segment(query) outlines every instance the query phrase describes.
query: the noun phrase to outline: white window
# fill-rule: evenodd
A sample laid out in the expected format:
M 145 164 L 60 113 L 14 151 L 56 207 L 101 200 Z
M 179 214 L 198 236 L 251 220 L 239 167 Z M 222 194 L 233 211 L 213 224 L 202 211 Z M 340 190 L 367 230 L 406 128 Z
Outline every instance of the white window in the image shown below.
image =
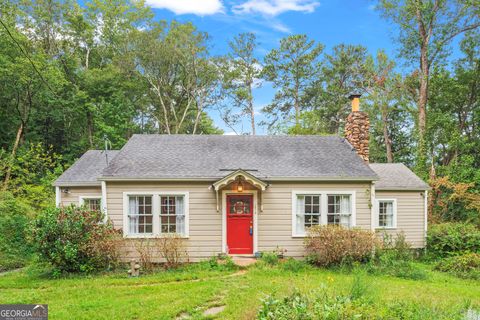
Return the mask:
M 95 211 L 100 211 L 101 209 L 101 199 L 95 198 L 97 199 L 90 198 L 86 198 L 88 199 L 84 199 L 84 203 L 88 209 Z
M 142 193 L 130 193 L 126 192 L 124 195 L 124 235 L 131 237 L 152 237 L 170 234 L 178 234 L 188 238 L 188 193 Z
M 320 224 L 320 195 L 298 195 L 297 200 L 296 221 L 295 226 L 296 230 L 296 234 L 304 234 L 306 229 L 312 226 Z
M 377 228 L 396 228 L 396 210 L 397 212 L 396 203 L 396 199 L 377 199 Z
M 161 196 L 160 201 L 161 206 L 160 215 L 160 232 L 163 234 L 173 233 L 184 234 L 185 226 L 185 219 L 184 206 L 183 204 L 184 200 L 184 196 Z
M 328 224 L 343 225 L 341 226 L 350 227 L 351 225 L 351 218 L 352 214 L 351 209 L 351 200 L 350 195 L 342 195 L 328 195 L 328 212 L 327 216 L 328 216 L 327 220 Z
M 90 196 L 84 197 L 86 196 L 80 196 L 79 198 L 79 202 L 80 206 L 84 206 L 88 209 L 94 211 L 98 211 L 102 210 L 101 203 L 101 197 Z
M 344 192 L 310 191 L 292 191 L 292 236 L 297 237 L 301 237 L 305 236 L 309 228 L 315 225 L 338 224 L 348 227 L 354 226 L 355 222 L 355 191 Z
M 129 196 L 129 212 L 128 216 L 129 228 L 129 234 L 153 234 L 153 219 L 152 200 L 152 196 L 138 195 L 140 196 Z

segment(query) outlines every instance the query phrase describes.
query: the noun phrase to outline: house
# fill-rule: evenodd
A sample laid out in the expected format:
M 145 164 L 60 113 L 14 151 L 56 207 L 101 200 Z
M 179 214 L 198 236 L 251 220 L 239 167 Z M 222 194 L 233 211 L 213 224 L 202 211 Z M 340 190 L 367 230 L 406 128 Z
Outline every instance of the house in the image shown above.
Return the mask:
M 425 244 L 427 195 L 428 185 L 402 164 L 368 164 L 368 115 L 358 110 L 358 96 L 353 99 L 353 107 L 346 124 L 346 138 L 335 136 L 240 136 L 196 135 L 133 135 L 120 151 L 89 150 L 55 181 L 57 206 L 75 204 L 86 205 L 93 209 L 101 208 L 116 227 L 124 231 L 124 259 L 137 256 L 134 243 L 140 239 L 160 237 L 165 234 L 176 233 L 183 237 L 191 261 L 198 261 L 222 253 L 251 255 L 256 252 L 271 251 L 279 247 L 286 250 L 286 256 L 300 257 L 304 254 L 303 241 L 309 226 L 320 224 L 337 224 L 396 234 L 402 231 L 414 248 L 422 248 Z

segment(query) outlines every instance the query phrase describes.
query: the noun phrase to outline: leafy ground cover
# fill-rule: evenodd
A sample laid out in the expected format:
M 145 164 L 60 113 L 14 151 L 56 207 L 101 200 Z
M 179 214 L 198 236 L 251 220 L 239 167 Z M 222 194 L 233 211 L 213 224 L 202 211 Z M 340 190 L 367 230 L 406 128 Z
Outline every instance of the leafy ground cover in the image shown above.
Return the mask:
M 128 278 L 126 273 L 111 273 L 102 275 L 78 276 L 56 279 L 49 278 L 36 269 L 32 268 L 0 275 L 0 303 L 48 303 L 50 319 L 175 319 L 181 315 L 193 319 L 212 318 L 217 317 L 223 319 L 255 319 L 263 303 L 273 296 L 280 298 L 289 296 L 295 293 L 308 293 L 322 288 L 333 295 L 349 295 L 352 291 L 352 286 L 360 277 L 365 285 L 363 294 L 377 306 L 391 304 L 407 306 L 416 306 L 421 305 L 424 310 L 434 310 L 432 316 L 443 312 L 447 314 L 453 310 L 480 309 L 480 281 L 456 278 L 450 275 L 434 271 L 428 265 L 419 265 L 428 275 L 425 279 L 415 280 L 366 273 L 357 270 L 349 271 L 320 269 L 311 267 L 302 263 L 289 262 L 277 265 L 258 264 L 244 270 L 212 264 L 207 262 L 189 266 L 173 271 L 160 271 L 137 278 Z M 223 311 L 215 315 L 203 316 L 204 310 L 216 306 L 224 306 Z

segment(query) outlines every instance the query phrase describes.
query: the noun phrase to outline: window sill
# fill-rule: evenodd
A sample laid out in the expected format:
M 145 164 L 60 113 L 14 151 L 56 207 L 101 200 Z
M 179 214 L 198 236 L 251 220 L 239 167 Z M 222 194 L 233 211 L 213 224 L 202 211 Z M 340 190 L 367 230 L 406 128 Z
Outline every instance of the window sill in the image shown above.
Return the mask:
M 375 227 L 376 232 L 377 231 L 386 230 L 395 230 L 398 228 L 396 227 Z
M 308 236 L 309 235 L 293 235 L 290 237 L 295 238 L 304 238 Z
M 166 238 L 170 236 L 171 235 L 157 235 L 149 234 L 151 235 L 146 234 L 148 235 L 123 235 L 123 238 L 126 239 L 157 239 Z M 178 238 L 185 239 L 189 239 L 189 236 L 187 235 L 183 236 L 178 236 Z

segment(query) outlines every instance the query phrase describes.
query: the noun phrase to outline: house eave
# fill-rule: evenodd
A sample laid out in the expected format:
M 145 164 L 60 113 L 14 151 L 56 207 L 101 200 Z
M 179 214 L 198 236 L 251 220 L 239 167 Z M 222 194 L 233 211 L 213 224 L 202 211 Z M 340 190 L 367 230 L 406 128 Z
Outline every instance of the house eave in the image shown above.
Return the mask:
M 103 176 L 98 178 L 99 181 L 186 181 L 184 182 L 202 181 L 213 182 L 222 178 L 220 177 L 189 177 L 185 178 L 177 177 L 160 178 L 156 177 L 152 178 L 147 178 L 143 177 L 139 178 L 134 177 L 108 176 Z M 346 182 L 351 181 L 378 181 L 378 177 L 260 177 L 264 181 L 312 181 L 329 182 L 342 181 Z
M 428 191 L 432 189 L 429 187 L 380 187 L 376 186 L 375 189 L 378 191 Z
M 66 187 L 85 186 L 85 187 L 92 186 L 101 186 L 101 181 L 77 181 L 73 182 L 65 181 L 60 182 L 54 181 L 56 182 L 52 183 L 52 186 L 59 187 Z

